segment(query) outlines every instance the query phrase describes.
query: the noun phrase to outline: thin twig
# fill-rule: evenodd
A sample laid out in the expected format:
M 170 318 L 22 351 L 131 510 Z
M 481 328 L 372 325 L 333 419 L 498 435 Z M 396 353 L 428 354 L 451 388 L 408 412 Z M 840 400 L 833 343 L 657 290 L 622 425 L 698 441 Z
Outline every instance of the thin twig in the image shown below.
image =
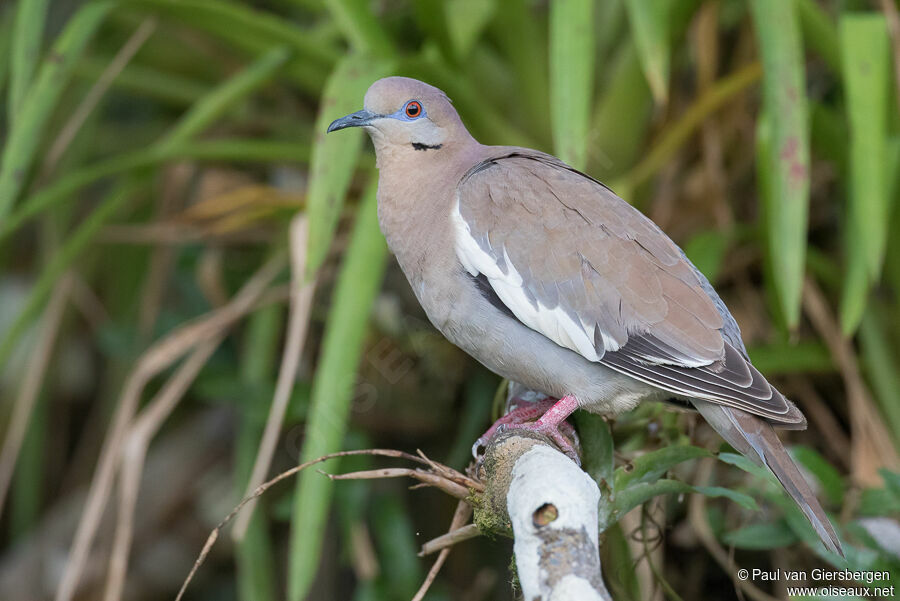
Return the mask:
M 469 489 L 443 476 L 431 472 L 418 469 L 402 468 L 383 468 L 379 469 L 359 471 L 345 474 L 331 474 L 320 472 L 332 480 L 353 480 L 376 479 L 407 477 L 413 478 L 437 488 L 458 499 L 465 499 L 471 494 Z
M 134 425 L 130 428 L 123 446 L 123 458 L 120 468 L 120 499 L 113 545 L 109 563 L 104 601 L 117 601 L 122 598 L 133 532 L 134 516 L 145 459 L 151 440 L 184 395 L 224 338 L 223 334 L 198 346 L 171 377 L 148 405 L 134 421 Z
M 146 275 L 143 280 L 138 311 L 138 329 L 139 339 L 143 344 L 150 338 L 157 320 L 167 287 L 166 284 L 174 262 L 176 249 L 168 245 L 158 244 L 152 251 Z M 156 197 L 156 219 L 164 220 L 176 210 L 195 170 L 188 165 L 180 164 L 165 169 L 161 194 Z
M 467 476 L 445 465 L 434 461 L 429 458 L 419 449 L 417 449 L 417 455 L 421 457 L 426 463 L 430 467 L 438 474 L 467 488 L 471 488 L 478 491 L 483 491 L 484 487 L 482 483 Z
M 381 456 L 404 459 L 417 462 L 424 463 L 421 458 L 404 452 L 388 449 L 366 449 L 362 450 L 341 451 L 329 454 L 301 464 L 283 472 L 257 487 L 251 494 L 243 499 L 211 532 L 198 557 L 176 596 L 175 601 L 180 601 L 197 571 L 205 560 L 223 528 L 234 519 L 243 508 L 266 492 L 269 488 L 311 466 L 331 459 L 350 456 L 365 455 Z
M 804 310 L 832 356 L 843 379 L 847 397 L 851 422 L 851 472 L 855 483 L 864 486 L 877 486 L 881 484 L 880 468 L 885 467 L 895 471 L 900 465 L 900 458 L 876 406 L 862 377 L 855 353 L 850 342 L 842 333 L 836 319 L 829 308 L 824 295 L 812 278 L 807 278 L 802 297 Z
M 157 27 L 157 18 L 151 17 L 143 21 L 122 47 L 94 84 L 86 96 L 72 114 L 54 141 L 46 156 L 42 171 L 44 177 L 53 171 L 60 159 L 90 115 L 116 78 L 139 50 Z
M 737 589 L 755 601 L 779 601 L 762 591 L 748 580 L 741 580 L 736 577 L 738 569 L 733 560 L 718 542 L 706 518 L 706 496 L 701 494 L 692 494 L 689 499 L 688 516 L 689 522 L 701 543 L 706 549 L 710 555 L 732 579 Z M 702 484 L 707 483 L 712 475 L 716 460 L 711 459 L 701 460 L 697 472 L 697 483 Z
M 254 308 L 267 287 L 284 266 L 284 256 L 279 254 L 268 261 L 250 278 L 229 304 L 199 319 L 182 326 L 150 347 L 139 359 L 127 380 L 101 450 L 101 454 L 67 561 L 55 597 L 55 601 L 70 601 L 74 596 L 112 488 L 115 469 L 119 460 L 121 446 L 132 418 L 137 408 L 143 389 L 150 380 L 195 346 L 216 336 Z
M 310 318 L 312 300 L 315 288 L 315 280 L 306 281 L 308 234 L 308 219 L 305 213 L 300 213 L 292 219 L 290 227 L 291 268 L 292 276 L 290 311 L 288 322 L 288 329 L 274 396 L 248 484 L 246 494 L 256 488 L 264 479 L 269 470 L 274 454 L 303 351 Z M 235 541 L 243 540 L 256 503 L 251 503 L 246 511 L 237 519 L 231 536 Z
M 480 535 L 480 531 L 476 524 L 470 524 L 451 530 L 447 533 L 424 543 L 418 555 L 423 557 L 469 539 L 474 538 Z
M 423 583 L 411 601 L 421 601 L 429 589 L 447 558 L 451 549 L 450 547 L 445 547 L 440 553 L 432 567 L 429 571 Z M 472 511 L 472 507 L 461 499 L 456 508 L 450 527 L 450 533 L 458 531 L 471 515 Z
M 14 407 L 0 456 L 0 515 L 2 515 L 6 497 L 21 447 L 27 431 L 31 416 L 44 380 L 44 376 L 54 349 L 56 338 L 72 286 L 72 278 L 70 274 L 64 274 L 57 283 L 44 314 L 40 337 L 31 354 Z

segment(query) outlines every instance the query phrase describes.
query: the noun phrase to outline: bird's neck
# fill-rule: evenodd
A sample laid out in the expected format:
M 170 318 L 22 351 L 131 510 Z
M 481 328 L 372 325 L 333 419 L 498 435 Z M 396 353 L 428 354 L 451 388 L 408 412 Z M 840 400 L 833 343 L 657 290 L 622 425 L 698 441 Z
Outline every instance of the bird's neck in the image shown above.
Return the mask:
M 377 148 L 379 176 L 378 197 L 378 215 L 381 228 L 391 249 L 413 286 L 422 273 L 430 264 L 449 260 L 444 254 L 453 249 L 450 215 L 458 182 L 468 169 L 478 161 L 482 147 L 473 140 L 471 144 L 446 145 L 438 149 L 416 149 L 399 146 Z

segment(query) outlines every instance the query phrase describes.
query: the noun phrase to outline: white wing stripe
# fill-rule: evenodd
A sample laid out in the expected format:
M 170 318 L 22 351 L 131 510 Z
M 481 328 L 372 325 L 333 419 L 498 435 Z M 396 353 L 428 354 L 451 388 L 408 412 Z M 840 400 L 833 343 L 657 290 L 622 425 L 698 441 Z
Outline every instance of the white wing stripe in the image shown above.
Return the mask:
M 451 217 L 455 228 L 456 254 L 465 269 L 473 276 L 484 274 L 499 298 L 522 323 L 564 347 L 572 350 L 592 361 L 599 361 L 603 354 L 594 347 L 595 324 L 587 324 L 575 320 L 560 307 L 550 308 L 529 299 L 524 287 L 523 278 L 503 249 L 508 273 L 503 273 L 494 258 L 480 247 L 470 232 L 469 226 L 462 217 L 457 202 Z M 607 351 L 618 350 L 618 345 L 601 330 L 601 338 Z

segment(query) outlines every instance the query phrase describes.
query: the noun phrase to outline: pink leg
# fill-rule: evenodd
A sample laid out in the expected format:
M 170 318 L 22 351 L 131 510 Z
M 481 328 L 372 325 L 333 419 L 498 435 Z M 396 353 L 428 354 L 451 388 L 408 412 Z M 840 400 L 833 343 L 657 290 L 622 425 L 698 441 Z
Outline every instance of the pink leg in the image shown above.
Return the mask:
M 565 421 L 578 407 L 578 403 L 574 396 L 567 395 L 557 401 L 550 399 L 534 403 L 529 406 L 517 408 L 496 422 L 473 446 L 473 454 L 478 455 L 477 451 L 479 447 L 484 445 L 499 431 L 510 429 L 526 429 L 547 436 L 568 456 L 580 465 L 578 453 L 572 443 L 560 431 L 563 427 L 577 444 L 577 435 L 572 427 Z M 523 422 L 540 414 L 539 419 L 531 424 Z
M 497 430 L 504 426 L 526 423 L 542 416 L 557 403 L 556 399 L 549 398 L 545 398 L 536 402 L 525 402 L 520 405 L 516 404 L 514 409 L 510 410 L 508 413 L 501 417 L 480 437 L 479 442 L 490 440 L 497 432 Z

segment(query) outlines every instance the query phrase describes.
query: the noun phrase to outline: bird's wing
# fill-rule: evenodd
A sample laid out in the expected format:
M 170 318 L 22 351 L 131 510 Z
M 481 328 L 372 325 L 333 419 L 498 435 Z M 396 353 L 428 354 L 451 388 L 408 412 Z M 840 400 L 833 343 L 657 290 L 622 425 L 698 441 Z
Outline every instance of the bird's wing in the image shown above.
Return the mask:
M 457 257 L 472 276 L 485 276 L 499 299 L 522 323 L 588 359 L 672 393 L 739 408 L 782 425 L 803 425 L 803 415 L 767 382 L 737 347 L 722 336 L 726 321 L 707 289 L 712 290 L 682 252 L 656 225 L 601 184 L 548 155 L 532 151 L 518 150 L 477 163 L 459 182 L 454 212 Z

